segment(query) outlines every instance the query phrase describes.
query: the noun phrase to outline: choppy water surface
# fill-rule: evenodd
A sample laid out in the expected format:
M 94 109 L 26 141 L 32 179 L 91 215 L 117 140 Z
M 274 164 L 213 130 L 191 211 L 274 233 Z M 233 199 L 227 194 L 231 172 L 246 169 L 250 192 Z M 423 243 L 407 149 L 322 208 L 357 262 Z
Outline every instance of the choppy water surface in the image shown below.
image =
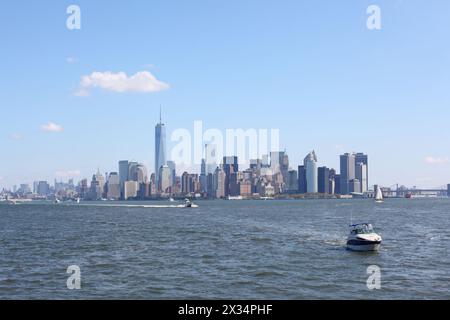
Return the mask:
M 180 209 L 164 203 L 123 203 L 119 204 L 85 203 L 80 205 L 22 204 L 15 206 L 0 204 L 0 299 L 7 299 L 216 299 L 450 299 L 450 199 L 418 200 L 388 200 L 379 206 L 368 200 L 331 201 L 201 201 L 198 209 Z M 371 222 L 385 240 L 380 253 L 356 253 L 345 250 L 345 242 L 351 217 L 354 222 Z M 371 265 L 379 265 L 382 270 L 382 290 L 368 291 L 366 268 Z M 71 265 L 78 265 L 81 269 L 82 290 L 77 291 L 68 290 L 66 269 Z

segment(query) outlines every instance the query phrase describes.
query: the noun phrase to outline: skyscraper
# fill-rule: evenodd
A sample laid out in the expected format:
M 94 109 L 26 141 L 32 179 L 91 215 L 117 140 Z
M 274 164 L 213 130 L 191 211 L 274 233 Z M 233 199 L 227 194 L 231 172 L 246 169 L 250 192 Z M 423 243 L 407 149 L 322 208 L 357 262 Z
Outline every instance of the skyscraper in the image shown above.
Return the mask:
M 216 190 L 216 198 L 224 198 L 226 195 L 226 174 L 222 167 L 217 167 L 216 171 L 215 172 L 215 183 L 217 184 L 215 188 Z
M 160 189 L 162 193 L 171 193 L 172 185 L 171 170 L 167 165 L 163 165 L 161 168 L 160 173 Z
M 126 160 L 124 160 L 119 162 L 119 175 L 120 183 L 122 184 L 127 181 L 128 181 L 129 167 L 129 162 Z
M 329 188 L 330 182 L 330 169 L 326 167 L 320 167 L 318 170 L 318 192 L 323 194 L 327 194 L 330 193 L 330 186 Z
M 129 169 L 129 175 L 128 180 L 131 181 L 135 181 L 139 183 L 143 183 L 148 181 L 148 176 L 146 167 L 142 164 L 141 164 L 134 162 L 130 162 Z
M 167 161 L 166 163 L 169 168 L 171 172 L 172 185 L 173 187 L 176 183 L 176 163 L 173 161 Z
M 270 167 L 274 175 L 280 172 L 283 178 L 283 181 L 286 185 L 288 182 L 289 162 L 289 158 L 285 151 L 280 151 L 282 152 L 271 152 L 270 155 Z
M 99 168 L 95 176 L 95 179 L 98 183 L 99 192 L 100 198 L 102 197 L 104 193 L 105 183 L 105 177 L 101 174 Z
M 299 166 L 298 169 L 298 191 L 300 194 L 304 194 L 307 193 L 307 180 L 305 166 Z
M 295 170 L 290 170 L 288 174 L 288 181 L 287 186 L 288 184 L 287 191 L 291 193 L 296 193 L 298 190 L 298 172 Z
M 200 182 L 201 190 L 202 192 L 206 192 L 207 190 L 207 180 L 206 167 L 206 163 L 205 159 L 202 159 L 201 167 Z
M 360 178 L 357 177 L 359 180 L 361 184 L 361 188 L 362 192 L 368 191 L 369 187 L 368 174 L 369 172 L 368 155 L 367 155 L 363 153 L 357 153 L 355 156 L 355 163 L 356 165 L 360 164 L 364 164 L 365 166 L 365 174 Z
M 330 169 L 329 174 L 329 194 L 333 195 L 337 193 L 337 189 L 336 175 L 337 177 L 336 170 L 334 169 Z
M 182 189 L 182 190 L 183 195 L 186 195 L 190 193 L 191 192 L 190 187 L 189 178 L 189 174 L 188 172 L 184 172 L 181 177 Z
M 161 111 L 160 112 L 160 122 L 156 125 L 155 130 L 155 171 L 156 181 L 157 185 L 160 185 L 159 181 L 160 175 L 160 170 L 162 166 L 166 165 L 166 131 L 165 126 L 162 122 Z
M 120 180 L 119 175 L 115 172 L 111 172 L 108 179 L 107 186 L 108 186 L 107 197 L 108 199 L 119 200 L 120 198 Z
M 133 178 L 133 177 L 135 174 L 135 170 L 138 165 L 138 162 L 132 161 L 130 161 L 128 167 L 128 176 L 127 181 L 136 181 Z
M 346 154 L 340 156 L 340 194 L 345 195 L 351 194 L 350 193 L 350 181 L 355 179 L 355 163 L 356 165 L 355 158 L 355 154 L 346 153 Z
M 225 197 L 228 197 L 230 194 L 230 183 L 232 174 L 237 173 L 239 170 L 238 161 L 238 157 L 234 156 L 230 156 L 228 157 L 224 157 L 223 160 L 223 169 L 225 173 L 226 177 L 225 186 Z
M 306 172 L 307 189 L 307 193 L 317 193 L 318 191 L 318 180 L 317 161 L 317 157 L 315 151 L 312 151 L 305 157 L 304 161 L 304 165 Z
M 138 182 L 134 181 L 126 181 L 124 185 L 124 200 L 132 199 L 137 197 L 139 186 Z
M 341 176 L 340 174 L 336 174 L 334 177 L 334 194 L 340 195 L 341 193 Z
M 90 200 L 98 200 L 102 199 L 103 195 L 104 185 L 104 179 L 98 170 L 97 174 L 94 174 L 91 181 L 90 189 L 87 195 L 87 199 Z
M 368 187 L 367 176 L 367 165 L 361 162 L 357 162 L 359 163 L 356 163 L 355 174 L 356 179 L 358 179 L 360 183 L 360 190 L 356 192 L 364 193 L 368 190 L 367 185 Z
M 122 160 L 124 161 L 119 161 L 119 173 L 120 193 L 120 197 L 123 198 L 124 198 L 124 185 L 127 180 L 128 182 L 129 168 L 129 162 L 126 160 Z
M 207 196 L 209 197 L 213 197 L 214 199 L 216 190 L 215 187 L 215 183 L 214 174 L 211 173 L 207 175 Z
M 359 180 L 357 179 L 353 179 L 349 181 L 349 193 L 360 193 L 361 188 L 361 184 Z
M 277 173 L 281 171 L 281 167 L 282 159 L 284 155 L 284 152 L 270 152 L 270 167 L 273 172 L 273 174 Z
M 283 156 L 281 160 L 281 165 L 280 167 L 283 178 L 285 184 L 288 184 L 289 182 L 289 156 L 284 152 Z

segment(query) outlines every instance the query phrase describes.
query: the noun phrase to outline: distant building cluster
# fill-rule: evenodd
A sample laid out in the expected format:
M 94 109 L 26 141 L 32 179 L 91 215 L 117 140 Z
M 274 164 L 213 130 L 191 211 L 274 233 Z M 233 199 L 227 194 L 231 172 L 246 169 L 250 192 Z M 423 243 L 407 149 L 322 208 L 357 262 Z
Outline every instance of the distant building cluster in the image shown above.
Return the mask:
M 82 180 L 77 188 L 79 196 L 87 200 L 98 200 L 102 199 L 117 200 L 188 197 L 216 199 L 249 198 L 269 198 L 281 195 L 327 195 L 331 196 L 338 195 L 363 194 L 368 191 L 369 186 L 368 177 L 368 156 L 362 153 L 350 154 L 341 155 L 340 174 L 334 169 L 325 167 L 318 167 L 318 158 L 314 150 L 306 156 L 302 165 L 298 166 L 298 170 L 292 169 L 286 152 L 273 152 L 258 159 L 251 160 L 248 168 L 241 170 L 238 157 L 234 156 L 225 156 L 218 164 L 215 155 L 215 146 L 211 144 L 205 144 L 205 156 L 201 163 L 200 174 L 185 172 L 177 176 L 176 163 L 167 160 L 166 151 L 166 128 L 161 119 L 155 128 L 155 164 L 154 173 L 148 176 L 146 167 L 142 164 L 125 160 L 119 162 L 118 167 L 119 171 L 103 175 L 98 172 L 93 177 L 89 184 L 87 180 Z
M 215 146 L 211 144 L 205 145 L 205 156 L 201 163 L 200 174 L 185 172 L 177 176 L 176 163 L 167 160 L 166 151 L 166 130 L 161 118 L 155 129 L 155 170 L 149 177 L 147 168 L 141 163 L 125 160 L 118 162 L 118 172 L 102 173 L 98 170 L 91 180 L 83 179 L 75 186 L 72 179 L 67 183 L 56 182 L 52 188 L 46 181 L 34 182 L 32 191 L 28 185 L 21 185 L 14 193 L 23 197 L 44 198 L 98 200 L 141 200 L 159 198 L 193 197 L 214 199 L 253 198 L 270 198 L 278 196 L 300 197 L 311 196 L 325 196 L 364 195 L 369 191 L 368 170 L 368 155 L 361 153 L 347 153 L 340 156 L 340 174 L 334 169 L 318 165 L 318 157 L 315 151 L 308 153 L 301 164 L 294 170 L 290 164 L 288 153 L 281 151 L 271 152 L 260 159 L 251 159 L 248 168 L 242 169 L 237 156 L 224 156 L 218 164 L 215 155 Z

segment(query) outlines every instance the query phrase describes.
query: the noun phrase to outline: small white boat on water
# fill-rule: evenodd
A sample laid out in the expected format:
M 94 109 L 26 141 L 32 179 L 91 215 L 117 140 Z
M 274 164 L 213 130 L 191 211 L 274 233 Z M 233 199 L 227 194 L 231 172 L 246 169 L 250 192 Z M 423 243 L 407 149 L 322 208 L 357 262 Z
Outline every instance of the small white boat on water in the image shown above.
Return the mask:
M 7 196 L 6 197 L 3 201 L 2 199 L 2 203 L 4 203 L 10 205 L 15 205 L 17 204 L 16 200 L 12 199 L 8 199 L 10 198 Z
M 188 199 L 185 199 L 185 201 L 183 205 L 181 205 L 181 207 L 186 208 L 198 208 L 199 206 L 193 203 Z
M 376 191 L 375 198 L 375 202 L 378 203 L 383 203 L 384 201 L 383 195 L 382 192 L 381 187 L 378 186 Z
M 350 233 L 347 240 L 347 247 L 349 250 L 362 252 L 365 251 L 379 251 L 382 241 L 381 235 L 376 234 L 372 225 L 368 223 L 364 223 L 362 224 L 356 224 L 350 226 Z

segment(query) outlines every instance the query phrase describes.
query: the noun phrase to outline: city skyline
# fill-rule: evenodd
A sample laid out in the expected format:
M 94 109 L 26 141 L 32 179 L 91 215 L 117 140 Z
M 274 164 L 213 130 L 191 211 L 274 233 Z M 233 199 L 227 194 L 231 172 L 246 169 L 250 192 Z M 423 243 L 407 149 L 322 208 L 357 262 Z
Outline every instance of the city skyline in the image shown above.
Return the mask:
M 133 161 L 124 160 L 118 161 L 118 171 L 101 173 L 99 169 L 92 176 L 92 180 L 82 179 L 76 185 L 73 179 L 69 179 L 67 183 L 55 181 L 53 186 L 46 181 L 34 181 L 32 187 L 28 184 L 21 184 L 8 191 L 3 190 L 0 194 L 8 200 L 8 195 L 25 199 L 54 199 L 57 203 L 59 199 L 71 201 L 76 200 L 145 200 L 178 197 L 192 197 L 210 199 L 236 198 L 245 199 L 271 198 L 275 196 L 290 197 L 346 197 L 351 195 L 355 197 L 373 197 L 376 186 L 372 190 L 364 189 L 368 182 L 368 155 L 361 153 L 341 154 L 341 175 L 335 169 L 326 167 L 317 167 L 318 158 L 314 150 L 304 158 L 304 165 L 298 167 L 298 171 L 290 167 L 289 156 L 285 151 L 278 151 L 250 161 L 249 165 L 244 167 L 239 161 L 237 156 L 224 156 L 220 163 L 215 164 L 215 170 L 208 172 L 205 158 L 201 162 L 201 174 L 184 171 L 181 175 L 177 175 L 175 162 L 169 160 L 163 163 L 158 170 L 150 175 L 144 164 Z M 164 139 L 160 139 L 159 132 L 155 131 L 155 138 L 164 144 Z M 364 171 L 357 173 L 359 167 L 366 167 Z M 351 174 L 348 168 L 350 162 L 352 167 Z M 388 193 L 391 188 L 383 188 Z M 406 190 L 402 185 L 401 190 Z
M 202 148 L 202 157 L 199 171 L 188 171 L 183 167 L 177 171 L 177 162 L 168 159 L 166 153 L 166 134 L 160 108 L 160 118 L 155 127 L 155 169 L 153 173 L 149 172 L 144 164 L 136 161 L 124 160 L 118 161 L 117 171 L 106 172 L 102 174 L 98 168 L 90 183 L 86 178 L 81 179 L 76 186 L 73 178 L 66 183 L 55 179 L 53 187 L 46 180 L 34 181 L 32 189 L 28 183 L 21 183 L 19 188 L 15 184 L 12 189 L 1 191 L 1 195 L 7 199 L 9 195 L 29 199 L 54 199 L 57 203 L 60 198 L 71 201 L 76 200 L 146 200 L 179 197 L 191 197 L 209 199 L 257 199 L 278 197 L 291 198 L 372 198 L 380 187 L 387 196 L 393 194 L 397 197 L 411 197 L 413 193 L 438 196 L 445 193 L 450 197 L 450 184 L 434 189 L 409 188 L 404 185 L 382 186 L 377 183 L 371 184 L 369 180 L 369 155 L 362 152 L 345 153 L 340 155 L 339 171 L 332 167 L 322 166 L 315 150 L 308 153 L 300 165 L 289 161 L 289 154 L 285 151 L 269 151 L 265 154 L 259 154 L 247 162 L 236 155 L 232 156 L 224 155 L 219 157 L 217 153 L 217 141 L 205 144 Z M 245 144 L 251 144 L 252 139 L 244 134 L 239 137 L 233 136 L 232 140 L 249 139 Z M 230 149 L 246 152 L 238 147 Z M 176 149 L 183 153 L 187 151 L 182 149 Z
M 232 146 L 226 141 L 227 150 L 236 150 L 242 154 L 230 156 L 225 153 L 218 155 L 218 149 L 223 149 L 216 137 L 210 142 L 201 147 L 201 158 L 200 171 L 187 171 L 185 164 L 168 159 L 166 152 L 166 132 L 162 117 L 162 109 L 160 106 L 159 121 L 155 127 L 154 139 L 155 143 L 154 159 L 156 164 L 152 174 L 143 163 L 127 160 L 118 160 L 117 170 L 102 173 L 98 167 L 90 182 L 84 177 L 76 185 L 72 177 L 66 182 L 54 180 L 53 186 L 46 180 L 33 181 L 31 189 L 30 184 L 21 182 L 19 188 L 15 184 L 12 189 L 2 189 L 1 194 L 6 197 L 10 194 L 28 199 L 54 198 L 56 202 L 61 198 L 67 200 L 143 200 L 163 198 L 194 196 L 208 199 L 215 198 L 270 198 L 276 196 L 311 196 L 340 197 L 345 196 L 372 197 L 378 185 L 369 190 L 369 156 L 363 153 L 346 153 L 340 156 L 340 171 L 326 166 L 318 167 L 318 156 L 314 150 L 308 153 L 296 171 L 296 163 L 290 162 L 289 155 L 286 151 L 267 149 L 268 139 L 251 138 L 251 133 L 244 133 L 227 137 L 233 141 Z M 177 152 L 191 154 L 192 146 L 188 143 L 190 149 L 176 148 Z M 247 149 L 253 149 L 255 158 L 246 159 L 249 154 Z M 271 141 L 271 147 L 279 147 L 279 141 Z M 251 146 L 252 142 L 258 144 L 258 150 Z M 279 135 L 275 134 L 270 140 L 277 140 Z M 241 141 L 241 149 L 237 141 Z M 177 170 L 179 163 L 182 168 Z M 185 136 L 181 141 L 189 138 Z M 401 189 L 407 189 L 403 185 Z
M 307 152 L 314 149 L 320 156 L 319 167 L 323 164 L 336 169 L 340 167 L 339 154 L 361 150 L 370 155 L 369 181 L 385 186 L 399 184 L 432 188 L 446 185 L 450 177 L 450 144 L 442 138 L 450 135 L 447 120 L 450 116 L 447 71 L 450 65 L 450 46 L 444 40 L 450 23 L 444 14 L 450 10 L 449 2 L 437 1 L 433 7 L 416 1 L 378 1 L 382 14 L 382 31 L 369 31 L 366 26 L 368 0 L 357 4 L 325 2 L 314 5 L 292 1 L 266 3 L 230 1 L 218 11 L 206 2 L 173 5 L 160 0 L 123 11 L 124 3 L 78 1 L 83 18 L 82 29 L 70 31 L 65 28 L 67 4 L 27 3 L 27 12 L 17 3 L 6 3 L 0 17 L 3 50 L 0 55 L 5 76 L 0 81 L 4 89 L 0 94 L 0 142 L 2 146 L 0 161 L 0 188 L 33 181 L 90 177 L 99 166 L 102 172 L 114 172 L 120 158 L 143 162 L 147 168 L 155 168 L 152 152 L 155 148 L 152 136 L 160 105 L 164 108 L 164 121 L 167 125 L 167 150 L 171 149 L 170 133 L 179 128 L 191 129 L 195 120 L 202 120 L 206 127 L 219 129 L 280 128 L 280 149 L 288 151 L 292 163 L 301 164 Z M 134 81 L 148 83 L 150 87 L 133 87 Z M 102 81 L 115 79 L 110 87 Z M 421 22 L 411 26 L 411 17 Z M 119 23 L 107 24 L 112 19 Z
M 308 153 L 296 171 L 296 163 L 290 162 L 289 155 L 286 151 L 267 149 L 267 139 L 251 138 L 252 133 L 226 136 L 233 141 L 232 146 L 226 143 L 232 150 L 238 150 L 245 159 L 253 142 L 259 145 L 257 152 L 247 162 L 237 155 L 218 154 L 217 150 L 223 148 L 217 138 L 201 147 L 201 158 L 200 171 L 187 171 L 186 167 L 177 170 L 179 163 L 168 159 L 166 153 L 166 132 L 162 117 L 162 109 L 160 106 L 159 121 L 155 127 L 154 139 L 155 143 L 154 159 L 156 164 L 153 173 L 149 173 L 145 165 L 136 161 L 124 160 L 118 161 L 118 170 L 107 172 L 103 175 L 98 167 L 97 173 L 93 174 L 91 182 L 84 178 L 75 185 L 74 179 L 69 179 L 69 183 L 59 182 L 55 179 L 53 188 L 47 181 L 34 181 L 32 190 L 29 184 L 21 183 L 19 188 L 15 184 L 11 190 L 2 190 L 2 194 L 17 196 L 29 199 L 53 198 L 58 202 L 60 197 L 65 200 L 143 200 L 179 197 L 192 197 L 210 199 L 246 199 L 282 197 L 356 197 L 372 198 L 379 185 L 374 183 L 373 189 L 369 189 L 369 156 L 361 152 L 355 153 L 347 153 L 340 155 L 340 165 L 339 170 L 325 166 L 318 167 L 319 160 L 315 150 Z M 177 152 L 192 154 L 192 146 L 188 143 L 190 149 L 176 148 Z M 407 186 L 397 186 L 396 190 L 408 190 Z M 271 142 L 271 147 L 279 146 L 279 141 Z M 383 187 L 384 192 L 390 192 L 393 188 Z M 234 144 L 241 139 L 241 148 Z M 191 139 L 190 134 L 180 140 Z M 450 184 L 447 184 L 447 194 L 450 189 Z M 200 135 L 203 141 L 204 135 Z M 267 153 L 261 153 L 265 149 Z
M 2 185 L 3 177 L 0 181 L 0 189 L 12 190 L 12 188 L 25 184 L 31 185 L 36 182 L 53 181 L 60 183 L 64 183 L 72 180 L 78 182 L 89 177 L 92 172 L 83 173 L 80 171 L 76 170 L 62 173 L 55 172 L 55 176 L 48 178 L 42 178 L 18 181 L 10 185 Z M 304 160 L 299 161 L 299 167 L 302 162 L 306 168 L 307 161 L 310 165 L 312 163 L 306 159 L 313 157 L 316 159 L 314 165 L 316 178 L 306 177 L 307 180 L 313 179 L 317 180 L 317 174 L 321 174 L 316 170 L 322 168 L 322 165 L 326 165 L 326 168 L 336 170 L 342 170 L 342 157 L 350 154 L 361 155 L 355 151 L 348 152 L 344 150 L 336 154 L 336 158 L 335 165 L 330 165 L 322 161 L 317 161 L 316 149 L 308 154 Z M 166 125 L 162 121 L 160 110 L 160 117 L 154 128 L 154 145 L 155 147 L 153 156 L 155 159 L 154 164 L 159 159 L 158 154 L 157 141 L 161 142 L 161 150 L 166 149 Z M 129 164 L 133 163 L 142 165 L 146 168 L 151 168 L 150 161 L 144 161 L 131 158 L 133 160 L 122 160 L 116 161 L 119 165 L 113 168 L 107 169 L 100 165 L 97 165 L 97 172 L 106 173 L 117 173 L 121 176 L 120 181 L 122 184 L 127 178 L 122 177 L 120 166 L 120 162 L 126 162 L 127 168 Z M 187 170 L 191 173 L 200 175 L 202 171 L 202 166 L 209 167 L 208 172 L 211 171 L 212 162 L 207 165 L 202 163 L 200 164 L 194 164 L 188 168 L 182 167 L 180 170 L 177 166 L 176 174 L 180 176 Z M 381 185 L 387 187 L 393 187 L 399 185 L 404 185 L 408 187 L 417 187 L 417 185 L 409 185 L 399 182 L 391 184 L 381 184 L 375 180 L 370 186 L 367 181 L 370 179 L 370 173 L 367 171 L 367 178 L 365 190 L 367 191 L 374 185 Z M 172 161 L 167 156 L 167 151 L 162 151 L 161 154 L 160 162 L 165 165 Z M 161 171 L 157 170 L 158 165 L 154 165 L 154 171 L 149 171 L 148 177 L 154 173 L 157 185 Z M 315 186 L 310 189 L 306 189 L 308 193 L 316 193 L 318 190 L 318 181 Z M 208 157 L 208 147 L 211 144 L 205 144 L 204 149 L 204 156 Z M 266 156 L 269 156 L 273 153 L 283 153 L 285 152 L 270 150 Z M 297 169 L 297 165 L 293 161 L 288 169 Z M 353 168 L 353 172 L 350 174 L 353 178 L 357 178 L 356 168 Z M 431 186 L 438 188 L 445 187 L 449 183 L 443 183 L 440 185 Z M 251 160 L 244 163 L 240 163 L 240 165 L 251 166 Z M 364 162 L 363 160 L 357 161 L 353 158 L 353 164 Z M 435 164 L 443 165 L 443 163 L 437 159 Z M 218 165 L 220 165 L 222 159 L 214 159 L 214 161 L 219 161 Z M 228 159 L 234 155 L 225 155 Z M 367 159 L 365 159 L 365 165 L 367 166 Z M 346 194 L 348 189 L 343 190 Z M 431 162 L 431 159 L 427 159 Z

